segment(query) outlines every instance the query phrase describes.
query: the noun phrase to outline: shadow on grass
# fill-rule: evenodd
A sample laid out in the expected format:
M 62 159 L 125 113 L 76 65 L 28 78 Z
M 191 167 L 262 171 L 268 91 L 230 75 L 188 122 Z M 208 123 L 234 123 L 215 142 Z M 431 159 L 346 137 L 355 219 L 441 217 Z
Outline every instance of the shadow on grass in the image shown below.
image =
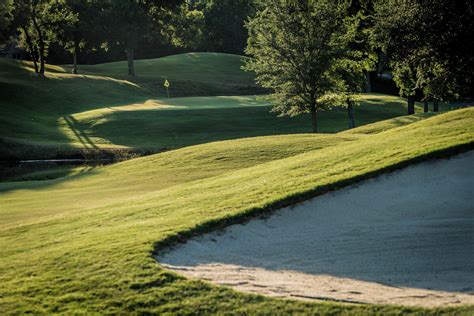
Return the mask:
M 108 140 L 114 144 L 131 147 L 141 147 L 159 149 L 172 149 L 214 141 L 235 139 L 247 137 L 290 134 L 311 133 L 311 126 L 309 114 L 305 114 L 295 117 L 280 117 L 275 113 L 270 112 L 271 108 L 267 106 L 244 106 L 246 107 L 182 109 L 178 107 L 171 109 L 153 109 L 130 111 L 113 111 L 104 116 L 99 124 L 94 121 L 88 124 L 82 123 L 83 127 L 92 134 L 97 135 Z M 356 125 L 360 126 L 403 115 L 406 109 L 400 104 L 386 105 L 365 103 L 355 109 Z M 341 108 L 335 108 L 331 110 L 319 113 L 319 131 L 323 133 L 335 133 L 348 129 L 348 119 L 346 110 Z
M 84 148 L 88 149 L 90 148 L 94 149 L 98 149 L 98 147 L 91 141 L 89 137 L 84 131 L 84 130 L 79 127 L 79 123 L 74 117 L 70 116 L 65 116 L 64 119 L 67 124 L 69 128 L 84 147 Z
M 74 174 L 70 175 L 78 165 L 63 166 L 63 170 L 58 170 L 57 165 L 55 169 L 49 170 L 43 166 L 40 170 L 35 172 L 30 169 L 25 172 L 31 171 L 31 175 L 22 175 L 27 179 L 29 177 L 37 180 L 5 182 L 0 182 L 0 194 L 18 190 L 32 190 L 43 189 L 49 186 L 60 184 L 60 183 L 78 179 L 93 175 L 98 174 L 101 164 L 90 165 L 82 164 L 83 169 Z M 16 171 L 20 180 L 22 176 Z M 53 177 L 53 179 L 48 179 L 48 177 Z M 54 168 L 55 166 L 50 167 Z

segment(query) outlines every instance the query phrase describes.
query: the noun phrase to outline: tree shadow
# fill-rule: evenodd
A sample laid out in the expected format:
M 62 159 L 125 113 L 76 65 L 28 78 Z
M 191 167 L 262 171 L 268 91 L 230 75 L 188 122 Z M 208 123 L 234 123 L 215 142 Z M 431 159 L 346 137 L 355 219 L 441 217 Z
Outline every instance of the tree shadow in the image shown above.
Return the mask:
M 98 148 L 84 131 L 84 130 L 79 127 L 80 126 L 78 121 L 73 117 L 69 115 L 70 116 L 67 116 L 63 117 L 69 128 L 84 147 L 84 148 L 89 149 L 98 149 Z
M 87 166 L 87 168 L 84 168 L 74 174 L 70 174 L 74 168 L 78 167 L 78 164 L 70 165 L 63 170 L 61 176 L 56 177 L 53 179 L 27 180 L 23 181 L 18 181 L 0 182 L 0 194 L 9 192 L 17 190 L 30 190 L 43 189 L 49 186 L 57 185 L 66 182 L 75 180 L 97 174 L 100 172 L 100 168 L 102 165 L 97 163 L 91 164 L 84 163 L 83 166 Z M 42 167 L 39 169 L 43 172 L 47 172 L 48 168 Z M 29 168 L 27 172 L 31 172 L 32 168 Z M 17 171 L 18 174 L 22 174 L 20 173 Z

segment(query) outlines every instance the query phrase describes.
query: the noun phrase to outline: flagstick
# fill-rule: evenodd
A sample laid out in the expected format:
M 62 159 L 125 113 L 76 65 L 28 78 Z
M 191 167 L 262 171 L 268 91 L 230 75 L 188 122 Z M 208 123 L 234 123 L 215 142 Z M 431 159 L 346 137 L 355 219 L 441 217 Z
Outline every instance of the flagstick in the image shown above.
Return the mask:
M 166 79 L 165 78 L 164 86 L 166 87 L 167 91 L 167 96 L 169 100 L 169 87 L 170 85 L 168 80 Z

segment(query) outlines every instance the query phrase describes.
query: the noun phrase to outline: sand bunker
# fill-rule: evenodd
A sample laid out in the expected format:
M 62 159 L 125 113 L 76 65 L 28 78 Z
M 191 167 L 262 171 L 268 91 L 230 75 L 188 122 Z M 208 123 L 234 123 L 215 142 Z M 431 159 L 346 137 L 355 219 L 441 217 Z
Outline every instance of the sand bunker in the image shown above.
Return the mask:
M 193 239 L 170 250 L 156 259 L 166 267 L 186 276 L 198 278 L 244 291 L 279 297 L 309 300 L 332 300 L 348 302 L 392 304 L 430 307 L 447 305 L 474 304 L 474 151 L 454 158 L 426 162 L 312 199 L 304 203 L 280 210 L 267 219 L 257 219 L 243 225 L 234 225 L 224 230 Z

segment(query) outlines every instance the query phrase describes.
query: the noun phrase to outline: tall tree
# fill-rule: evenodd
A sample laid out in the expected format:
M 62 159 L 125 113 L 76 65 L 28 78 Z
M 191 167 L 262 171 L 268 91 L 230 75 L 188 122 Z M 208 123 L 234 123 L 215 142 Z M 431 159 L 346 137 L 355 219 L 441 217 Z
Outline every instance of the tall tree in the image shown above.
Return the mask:
M 162 18 L 166 15 L 166 11 L 176 8 L 184 1 L 181 0 L 105 0 L 103 3 L 104 18 L 106 26 L 107 40 L 107 45 L 112 46 L 119 46 L 126 52 L 128 64 L 128 75 L 135 76 L 134 58 L 135 60 L 135 51 L 138 47 L 140 41 L 147 40 L 155 36 L 160 36 L 160 30 L 155 30 L 160 24 Z
M 349 15 L 345 18 L 346 32 L 337 39 L 341 43 L 341 47 L 348 47 L 347 51 L 336 60 L 333 66 L 332 78 L 333 86 L 331 90 L 317 100 L 319 104 L 323 104 L 327 107 L 333 107 L 335 106 L 347 108 L 349 123 L 349 128 L 355 128 L 355 106 L 359 104 L 361 99 L 360 93 L 367 89 L 367 72 L 375 68 L 376 56 L 373 52 L 372 45 L 366 42 L 370 40 L 366 34 L 367 30 L 361 25 L 367 17 L 361 14 Z
M 61 29 L 62 22 L 75 18 L 66 9 L 62 7 L 58 1 L 38 0 L 21 0 L 13 2 L 13 25 L 20 31 L 20 43 L 28 52 L 34 63 L 36 73 L 44 76 L 46 60 L 48 53 L 49 44 L 53 41 L 57 40 L 58 33 Z
M 247 19 L 255 14 L 255 0 L 211 0 L 207 2 L 204 11 L 205 19 L 206 49 L 210 51 L 222 52 L 240 54 L 244 52 L 248 36 L 248 33 L 245 27 L 245 23 Z
M 419 57 L 420 47 L 422 40 L 420 32 L 415 32 L 418 28 L 419 19 L 417 19 L 419 8 L 415 0 L 382 0 L 376 3 L 375 8 L 376 12 L 375 17 L 376 21 L 375 26 L 377 38 L 389 60 L 395 82 L 399 88 L 401 96 L 407 97 L 407 113 L 412 115 L 415 111 L 415 96 L 419 87 L 418 85 L 417 68 Z
M 423 90 L 425 99 L 433 101 L 436 112 L 438 101 L 451 100 L 463 95 L 473 96 L 474 92 L 474 49 L 474 44 L 472 40 L 472 35 L 474 31 L 474 2 L 467 0 L 454 1 L 444 0 L 434 0 L 429 2 L 419 1 L 419 32 L 423 34 L 423 44 L 421 57 L 419 63 L 419 84 Z
M 163 40 L 175 47 L 185 48 L 189 50 L 198 50 L 202 48 L 205 40 L 205 22 L 204 11 L 197 9 L 201 6 L 197 4 L 184 4 L 174 10 L 171 10 L 167 12 L 159 18 L 155 20 L 155 27 L 159 26 Z
M 103 37 L 103 33 L 100 27 L 101 20 L 100 11 L 100 2 L 92 0 L 62 0 L 64 1 L 57 3 L 69 12 L 72 18 L 61 21 L 61 28 L 58 32 L 58 39 L 62 47 L 71 53 L 73 61 L 73 68 L 72 73 L 77 74 L 78 72 L 78 60 L 81 50 L 87 45 L 94 47 L 99 46 L 101 42 L 106 41 Z
M 408 113 L 412 114 L 414 110 L 414 97 L 417 92 L 423 92 L 425 101 L 432 100 L 436 105 L 438 101 L 452 99 L 459 95 L 472 93 L 474 84 L 474 58 L 472 53 L 474 46 L 471 36 L 474 29 L 474 5 L 472 1 L 466 0 L 455 1 L 445 0 L 422 1 L 418 0 L 381 0 L 376 3 L 376 33 L 381 44 L 389 59 L 395 81 L 400 89 L 401 95 L 408 97 Z
M 355 27 L 353 31 L 355 36 L 350 44 L 351 45 L 351 49 L 359 51 L 363 56 L 362 65 L 364 69 L 364 74 L 366 78 L 366 85 L 364 89 L 368 93 L 372 92 L 372 88 L 371 75 L 376 69 L 377 64 L 379 60 L 380 51 L 377 51 L 373 36 L 374 22 L 373 18 L 374 12 L 374 0 L 353 0 L 348 3 L 347 16 L 355 21 L 354 26 Z
M 12 0 L 0 0 L 0 43 L 8 38 L 8 33 L 7 31 L 11 22 L 12 18 Z
M 340 41 L 341 37 L 346 31 L 343 19 L 345 7 L 337 2 L 326 0 L 287 1 L 279 0 L 265 6 L 257 12 L 256 16 L 247 24 L 249 32 L 249 38 L 246 52 L 255 57 L 247 62 L 245 69 L 256 72 L 256 82 L 262 86 L 274 90 L 268 97 L 274 102 L 273 110 L 283 115 L 293 116 L 310 111 L 313 132 L 318 132 L 317 113 L 324 109 L 324 104 L 320 104 L 316 101 L 329 92 L 332 92 L 337 84 L 335 75 L 335 65 L 346 52 L 345 41 Z

